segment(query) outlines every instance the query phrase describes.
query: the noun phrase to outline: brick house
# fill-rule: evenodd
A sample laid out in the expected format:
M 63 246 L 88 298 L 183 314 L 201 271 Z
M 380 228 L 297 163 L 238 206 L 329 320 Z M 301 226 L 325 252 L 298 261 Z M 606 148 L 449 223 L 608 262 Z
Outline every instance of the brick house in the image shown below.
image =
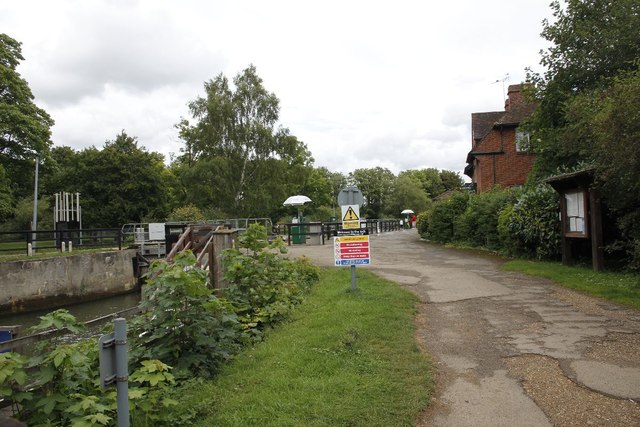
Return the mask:
M 518 129 L 519 124 L 533 113 L 535 105 L 526 102 L 522 94 L 523 84 L 508 86 L 508 97 L 505 103 L 505 111 L 472 113 L 472 150 L 468 153 L 464 173 L 471 178 L 478 192 L 484 192 L 497 185 L 507 187 L 524 184 L 534 162 L 535 156 L 526 152 L 522 144 L 528 141 L 528 134 Z

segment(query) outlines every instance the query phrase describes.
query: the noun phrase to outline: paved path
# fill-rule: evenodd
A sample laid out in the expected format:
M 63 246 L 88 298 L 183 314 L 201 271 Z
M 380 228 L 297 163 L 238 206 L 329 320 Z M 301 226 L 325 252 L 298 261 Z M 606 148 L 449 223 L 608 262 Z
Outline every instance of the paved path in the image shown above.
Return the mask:
M 627 309 L 559 287 L 545 280 L 499 270 L 500 260 L 486 255 L 448 249 L 422 242 L 414 229 L 371 236 L 373 266 L 365 267 L 386 278 L 401 284 L 419 295 L 422 302 L 417 320 L 417 340 L 432 358 L 436 372 L 436 390 L 428 409 L 417 423 L 426 426 L 640 426 L 640 312 Z M 318 265 L 333 266 L 333 248 L 330 242 L 324 246 L 291 246 L 291 255 L 307 255 Z

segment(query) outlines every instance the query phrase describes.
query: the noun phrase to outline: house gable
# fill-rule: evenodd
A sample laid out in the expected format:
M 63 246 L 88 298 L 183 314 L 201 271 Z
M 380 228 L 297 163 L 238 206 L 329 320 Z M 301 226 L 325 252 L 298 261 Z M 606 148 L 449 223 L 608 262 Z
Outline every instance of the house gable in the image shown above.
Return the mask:
M 516 130 L 520 123 L 532 114 L 535 109 L 535 105 L 525 102 L 522 95 L 523 85 L 510 85 L 509 90 L 509 96 L 505 103 L 505 111 L 499 112 L 490 112 L 472 113 L 472 149 L 467 156 L 467 164 L 464 173 L 471 177 L 476 186 L 478 192 L 483 192 L 497 185 L 505 187 L 524 184 L 533 164 L 534 156 L 528 153 L 518 151 L 516 145 Z

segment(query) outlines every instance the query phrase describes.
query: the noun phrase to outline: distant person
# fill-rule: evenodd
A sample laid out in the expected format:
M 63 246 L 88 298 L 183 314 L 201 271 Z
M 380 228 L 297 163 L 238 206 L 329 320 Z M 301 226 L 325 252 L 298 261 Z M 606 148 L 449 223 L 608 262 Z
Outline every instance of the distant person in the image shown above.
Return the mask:
M 413 214 L 411 218 L 410 225 L 411 223 L 411 227 L 409 228 L 414 228 L 417 221 L 417 218 L 415 214 Z

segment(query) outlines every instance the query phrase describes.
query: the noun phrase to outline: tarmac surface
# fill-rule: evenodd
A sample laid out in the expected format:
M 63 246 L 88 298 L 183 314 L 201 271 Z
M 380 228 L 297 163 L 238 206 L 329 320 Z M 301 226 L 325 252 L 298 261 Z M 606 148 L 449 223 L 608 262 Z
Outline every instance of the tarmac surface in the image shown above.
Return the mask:
M 547 280 L 500 270 L 501 258 L 471 251 L 449 249 L 422 241 L 414 229 L 370 236 L 372 265 L 363 267 L 414 292 L 421 300 L 416 321 L 416 338 L 420 346 L 430 357 L 434 366 L 435 390 L 428 408 L 415 423 L 422 426 L 640 426 L 640 311 L 629 309 L 558 286 Z M 319 266 L 334 266 L 333 242 L 329 240 L 324 246 L 294 245 L 289 247 L 291 256 L 305 255 Z

